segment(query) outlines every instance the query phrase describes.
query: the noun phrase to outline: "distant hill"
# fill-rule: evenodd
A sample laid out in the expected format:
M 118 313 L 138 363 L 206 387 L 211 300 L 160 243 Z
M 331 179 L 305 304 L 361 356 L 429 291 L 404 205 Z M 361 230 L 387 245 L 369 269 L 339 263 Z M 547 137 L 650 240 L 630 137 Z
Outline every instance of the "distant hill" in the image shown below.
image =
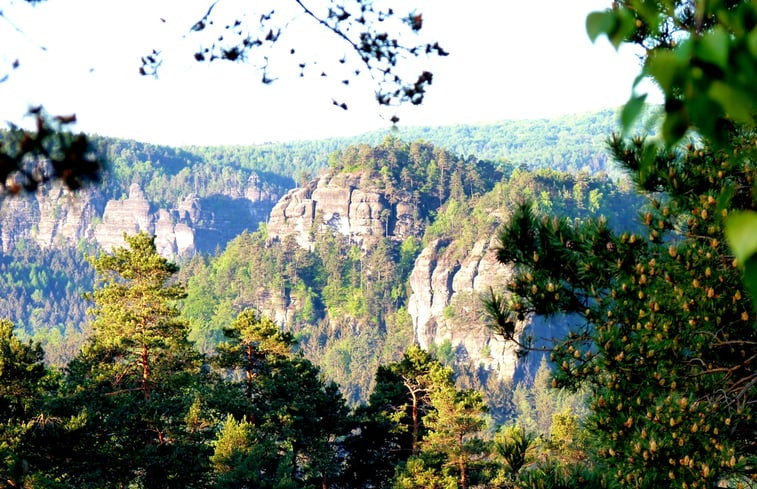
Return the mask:
M 371 132 L 352 137 L 285 143 L 273 143 L 256 146 L 232 146 L 186 147 L 181 150 L 216 164 L 231 164 L 290 177 L 299 181 L 302 174 L 314 176 L 327 165 L 331 152 L 359 143 L 379 145 L 388 135 L 406 142 L 423 140 L 461 156 L 501 162 L 517 167 L 523 165 L 530 169 L 546 168 L 574 172 L 585 170 L 593 172 L 604 171 L 612 175 L 617 171 L 609 162 L 604 143 L 612 131 L 618 129 L 617 110 L 606 110 L 542 119 L 507 120 L 485 124 L 467 124 L 433 127 L 401 127 Z

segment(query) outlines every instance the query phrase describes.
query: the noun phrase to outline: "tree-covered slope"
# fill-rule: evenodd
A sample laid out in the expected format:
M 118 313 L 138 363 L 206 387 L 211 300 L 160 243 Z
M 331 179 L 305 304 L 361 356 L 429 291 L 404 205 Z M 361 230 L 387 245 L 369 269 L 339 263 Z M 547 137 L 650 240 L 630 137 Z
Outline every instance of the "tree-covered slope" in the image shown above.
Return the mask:
M 182 149 L 204 160 L 216 162 L 225 166 L 230 164 L 286 176 L 300 181 L 303 175 L 313 176 L 325 166 L 332 152 L 357 144 L 378 145 L 388 136 L 407 142 L 423 140 L 463 157 L 474 156 L 481 159 L 508 163 L 513 166 L 525 165 L 529 168 L 547 168 L 575 172 L 580 170 L 616 172 L 609 160 L 605 142 L 609 134 L 618 128 L 617 111 L 608 109 L 599 111 L 568 115 L 547 119 L 504 120 L 496 123 L 427 127 L 399 127 L 375 131 L 353 137 L 283 143 L 272 143 L 256 146 L 187 147 Z
M 110 164 L 93 206 L 102 210 L 108 201 L 125 202 L 133 183 L 143 190 L 151 215 L 178 205 L 181 197 L 191 193 L 225 211 L 233 208 L 228 200 L 243 193 L 254 176 L 257 192 L 293 187 L 294 180 L 326 170 L 330 185 L 346 184 L 374 192 L 389 211 L 405 201 L 415 218 L 406 234 L 392 232 L 397 222 L 380 214 L 370 217 L 381 222 L 369 248 L 361 246 L 317 223 L 308 230 L 313 246 L 304 250 L 291 239 L 252 227 L 225 247 L 230 235 L 218 243 L 215 253 L 199 255 L 184 265 L 181 272 L 191 292 L 183 311 L 193 324 L 192 337 L 207 351 L 219 339 L 221 330 L 243 307 L 252 306 L 269 312 L 299 335 L 302 348 L 326 364 L 328 373 L 346 388 L 351 401 L 365 397 L 376 362 L 395 358 L 403 345 L 413 341 L 415 324 L 407 309 L 409 277 L 416 257 L 432 240 L 450 241 L 443 248 L 464 259 L 470 246 L 491 233 L 512 203 L 524 196 L 536 197 L 540 211 L 557 211 L 580 217 L 598 211 L 616 215 L 625 206 L 629 188 L 617 189 L 611 182 L 575 173 L 529 172 L 528 168 L 544 166 L 602 169 L 603 135 L 614 125 L 611 111 L 543 121 L 514 121 L 488 125 L 400 129 L 389 134 L 381 131 L 358 138 L 269 145 L 254 147 L 174 148 L 106 138 L 94 139 Z M 23 241 L 31 252 L 9 249 L 4 258 L 7 268 L 3 288 L 7 293 L 0 315 L 10 316 L 26 333 L 40 339 L 49 350 L 48 358 L 58 364 L 71 356 L 67 340 L 86 325 L 85 303 L 78 297 L 92 279 L 79 252 L 73 252 L 74 243 L 92 252 L 90 233 L 102 226 L 97 217 L 73 240 L 55 239 L 55 232 L 63 228 L 54 221 L 43 226 L 50 231 L 49 252 L 39 252 L 33 238 L 41 226 L 30 222 Z M 64 215 L 65 199 L 63 195 L 49 208 L 38 211 L 51 219 Z M 54 290 L 34 277 L 66 277 L 67 283 Z M 64 261 L 49 259 L 65 248 L 72 258 Z M 405 142 L 421 136 L 426 142 Z M 356 140 L 376 142 L 347 145 Z M 205 222 L 209 215 L 200 213 L 199 220 Z M 7 227 L 2 236 L 14 234 Z
M 311 198 L 320 189 L 331 189 L 329 195 L 349 196 L 351 191 L 374 192 L 392 212 L 392 194 L 407 190 L 416 195 L 416 232 L 407 234 L 384 233 L 384 228 L 370 239 L 342 230 L 355 227 L 336 225 L 330 213 L 318 213 L 326 205 L 316 200 L 302 200 L 286 209 L 310 209 L 309 227 L 301 227 L 302 221 L 290 222 L 292 234 L 283 233 L 277 223 L 277 235 L 272 235 L 269 226 L 237 237 L 219 255 L 196 257 L 179 274 L 187 283 L 188 296 L 183 313 L 193 325 L 191 337 L 204 348 L 211 351 L 223 328 L 242 310 L 251 306 L 275 318 L 299 339 L 300 348 L 332 379 L 338 381 L 349 401 L 356 402 L 370 392 L 373 370 L 383 362 L 395 360 L 407 343 L 417 341 L 431 319 L 440 329 L 447 326 L 473 329 L 477 335 L 488 335 L 476 291 L 471 289 L 462 294 L 451 290 L 443 306 L 427 304 L 428 314 L 407 310 L 413 290 L 408 281 L 424 265 L 416 259 L 424 248 L 441 240 L 427 273 L 444 275 L 450 284 L 473 252 L 477 243 L 485 242 L 484 253 L 498 225 L 506 220 L 512 208 L 525 197 L 538 197 L 537 212 L 557 211 L 578 220 L 604 212 L 612 221 L 628 220 L 628 211 L 638 204 L 629 186 L 618 186 L 607 178 L 545 170 L 536 171 L 516 170 L 506 177 L 490 164 L 473 159 L 462 159 L 426 143 L 405 144 L 389 138 L 380 146 L 356 145 L 333 155 L 330 172 L 296 193 L 312 187 Z M 467 361 L 474 360 L 470 382 L 487 382 L 488 374 L 475 372 L 485 344 L 469 346 Z M 436 310 L 459 306 L 466 299 L 472 309 L 469 314 L 437 314 Z M 464 359 L 455 353 L 456 343 L 447 360 L 464 370 Z M 424 346 L 446 349 L 444 337 L 440 335 Z M 438 299 L 446 286 L 430 283 Z M 347 208 L 331 201 L 329 209 Z M 419 325 L 418 313 L 429 317 Z M 483 356 L 492 358 L 499 352 L 491 351 Z

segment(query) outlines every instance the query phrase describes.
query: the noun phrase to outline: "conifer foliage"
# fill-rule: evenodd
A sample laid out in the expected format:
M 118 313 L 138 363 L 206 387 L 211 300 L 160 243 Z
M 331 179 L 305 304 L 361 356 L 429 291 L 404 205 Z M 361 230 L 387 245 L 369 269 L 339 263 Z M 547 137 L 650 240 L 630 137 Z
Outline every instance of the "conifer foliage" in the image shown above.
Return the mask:
M 691 145 L 678 151 L 662 150 L 639 139 L 629 142 L 616 137 L 610 142 L 613 154 L 649 198 L 649 207 L 641 216 L 645 228 L 639 233 L 614 233 L 602 219 L 574 222 L 558 218 L 535 218 L 528 204 L 521 205 L 510 223 L 499 232 L 498 260 L 516 265 L 517 273 L 508 287 L 513 294 L 507 307 L 493 308 L 495 329 L 522 314 L 572 313 L 575 326 L 571 334 L 555 345 L 552 357 L 560 369 L 555 376 L 556 384 L 566 386 L 588 385 L 591 390 L 591 426 L 596 438 L 598 460 L 610 467 L 619 484 L 635 487 L 660 487 L 672 484 L 703 488 L 723 479 L 749 478 L 754 465 L 754 423 L 756 332 L 752 304 L 744 288 L 738 266 L 724 240 L 724 221 L 734 209 L 753 208 L 754 149 L 750 139 L 735 138 L 731 143 L 750 157 L 735 159 L 729 153 Z
M 91 312 L 95 317 L 93 324 L 94 335 L 88 353 L 101 359 L 99 371 L 100 378 L 109 382 L 113 393 L 139 390 L 148 401 L 154 390 L 159 389 L 166 376 L 185 366 L 193 355 L 191 346 L 187 339 L 187 325 L 179 319 L 179 312 L 175 301 L 185 296 L 183 286 L 170 282 L 178 268 L 157 253 L 153 237 L 141 232 L 133 236 L 124 236 L 130 248 L 118 248 L 111 254 L 103 254 L 91 262 L 99 278 L 99 283 L 92 296 L 94 307 Z

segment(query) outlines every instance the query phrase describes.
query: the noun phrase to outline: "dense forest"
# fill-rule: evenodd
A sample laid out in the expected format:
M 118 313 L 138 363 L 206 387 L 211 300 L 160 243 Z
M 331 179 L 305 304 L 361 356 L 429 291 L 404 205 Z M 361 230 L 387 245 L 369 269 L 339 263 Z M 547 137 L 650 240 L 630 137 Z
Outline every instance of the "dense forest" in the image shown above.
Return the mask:
M 126 238 L 126 246 L 108 253 L 82 241 L 78 247 L 43 249 L 25 241 L 3 257 L 1 279 L 8 319 L 0 324 L 0 408 L 3 414 L 0 470 L 9 487 L 226 487 L 426 488 L 431 487 L 611 487 L 617 480 L 602 457 L 619 452 L 625 431 L 644 422 L 633 417 L 639 412 L 655 424 L 663 405 L 670 428 L 686 422 L 687 439 L 701 447 L 695 456 L 724 461 L 722 473 L 709 460 L 694 478 L 711 479 L 749 465 L 730 454 L 749 436 L 749 411 L 735 402 L 724 407 L 727 417 L 707 414 L 691 396 L 657 399 L 655 390 L 618 397 L 620 372 L 627 379 L 646 364 L 661 388 L 669 375 L 703 393 L 713 384 L 671 367 L 691 351 L 674 347 L 686 340 L 652 333 L 653 323 L 630 323 L 633 314 L 659 313 L 660 303 L 646 301 L 647 283 L 660 280 L 659 294 L 688 297 L 682 289 L 667 286 L 672 273 L 685 277 L 700 270 L 692 288 L 704 287 L 705 304 L 733 303 L 722 312 L 737 329 L 748 325 L 747 292 L 737 284 L 733 265 L 718 259 L 722 269 L 704 268 L 723 242 L 715 238 L 696 249 L 681 229 L 697 225 L 679 205 L 693 201 L 704 207 L 694 214 L 705 221 L 716 197 L 659 192 L 666 178 L 675 178 L 675 160 L 668 159 L 670 172 L 614 181 L 604 172 L 569 172 L 460 155 L 424 141 L 406 142 L 390 136 L 377 145 L 357 144 L 332 151 L 316 182 L 355 182 L 359 190 L 378 192 L 386 202 L 412 202 L 414 228 L 406 235 L 394 234 L 387 218 L 382 232 L 360 241 L 339 232 L 323 218 L 307 231 L 307 247 L 293 235 L 272 235 L 266 224 L 241 234 L 213 253 L 196 255 L 178 266 L 156 253 L 155 238 L 143 233 Z M 449 341 L 431 344 L 427 351 L 413 345 L 416 333 L 408 307 L 410 278 L 424 249 L 458 267 L 478 245 L 495 240 L 498 260 L 515 264 L 512 283 L 490 285 L 490 296 L 461 295 L 444 309 L 445 318 L 462 329 L 481 319 L 527 353 L 538 321 L 526 322 L 523 334 L 515 335 L 514 323 L 527 313 L 548 316 L 569 311 L 580 325 L 527 375 L 512 382 L 462 358 Z M 120 168 L 132 170 L 104 183 L 110 187 L 164 177 L 178 186 L 181 157 L 195 170 L 204 164 L 179 150 L 141 148 L 139 153 L 123 152 L 132 143 L 114 142 L 124 156 L 155 159 L 143 172 L 123 156 Z M 684 434 L 666 428 L 638 444 L 643 460 L 659 458 L 660 446 L 686 460 L 670 443 Z M 711 155 L 691 145 L 689 158 L 702 168 L 685 183 L 703 189 L 712 169 Z M 642 142 L 633 147 L 614 139 L 614 157 L 633 175 Z M 708 318 L 692 297 L 683 304 L 692 325 Z M 654 481 L 669 474 L 641 471 L 634 459 L 627 462 L 628 473 Z M 656 273 L 665 256 L 701 258 Z M 625 310 L 619 334 L 597 320 Z M 745 367 L 714 352 L 710 358 L 734 373 Z M 223 178 L 245 178 L 248 164 L 239 164 Z M 736 441 L 719 442 L 706 433 L 730 432 Z M 604 371 L 588 368 L 603 349 Z M 628 342 L 629 334 L 645 339 L 637 351 Z M 589 346 L 593 330 L 607 343 Z M 189 187 L 203 187 L 201 169 Z M 715 223 L 705 231 L 716 236 L 721 228 Z M 633 397 L 646 413 L 625 403 Z M 684 421 L 686 412 L 697 413 L 697 421 Z M 624 363 L 625 354 L 635 361 L 631 370 Z M 593 389 L 575 381 L 584 375 Z M 153 199 L 177 199 L 164 192 Z M 610 265 L 597 263 L 619 254 Z M 507 304 L 501 292 L 513 293 Z
M 53 179 L 73 190 L 100 173 L 85 136 L 58 135 L 74 117 L 47 118 L 36 108 L 37 134 L 19 129 L 0 146 L 0 165 L 6 176 L 1 212 L 0 318 L 0 487 L 40 489 L 155 489 L 192 488 L 351 489 L 752 488 L 757 481 L 757 426 L 754 410 L 757 387 L 757 248 L 755 50 L 756 5 L 753 1 L 651 2 L 620 0 L 586 18 L 588 37 L 638 47 L 643 66 L 630 100 L 621 110 L 618 133 L 609 112 L 557 120 L 406 131 L 413 136 L 376 134 L 361 139 L 243 148 L 167 148 L 101 138 L 92 140 L 112 162 L 100 185 L 117 215 L 138 212 L 143 224 L 124 219 L 134 229 L 109 250 L 95 247 L 97 204 L 90 200 L 69 215 L 58 198 L 45 202 L 46 181 Z M 249 191 L 272 205 L 268 221 L 242 232 L 211 252 L 193 253 L 177 264 L 160 248 L 155 217 L 163 231 L 190 242 L 194 220 L 170 221 L 201 207 L 181 210 L 185 192 L 230 202 Z M 375 60 L 390 59 L 382 73 L 402 84 L 392 61 L 400 44 L 385 34 L 372 37 L 370 21 L 353 15 L 349 4 L 320 22 L 349 41 L 343 22 L 369 24 L 356 49 L 371 71 Z M 378 94 L 379 103 L 407 100 L 419 104 L 433 76 L 425 71 L 416 83 Z M 636 92 L 643 77 L 656 84 L 665 100 L 655 125 L 646 127 L 645 94 Z M 539 365 L 521 376 L 485 361 L 493 355 L 522 365 L 536 357 Z M 246 38 L 238 50 L 219 53 L 236 59 L 264 41 Z M 357 1 L 369 18 L 395 15 Z M 419 31 L 423 16 L 411 14 L 402 25 Z M 62 215 L 91 220 L 85 228 L 58 220 Z M 160 60 L 147 56 L 141 69 L 156 70 Z M 427 44 L 426 53 L 447 54 L 438 44 Z M 234 223 L 211 219 L 219 233 Z M 204 30 L 211 11 L 192 30 Z M 57 138 L 51 150 L 42 140 Z
M 245 309 L 224 329 L 214 354 L 201 354 L 189 343 L 189 323 L 182 319 L 175 302 L 184 295 L 184 287 L 171 279 L 179 268 L 158 255 L 152 238 L 144 233 L 128 238 L 128 246 L 92 260 L 97 277 L 92 295 L 94 319 L 90 338 L 62 372 L 45 367 L 41 347 L 18 340 L 9 321 L 0 322 L 0 343 L 4 364 L 0 402 L 3 415 L 2 474 L 8 483 L 34 487 L 117 487 L 129 484 L 151 487 L 384 487 L 426 478 L 435 465 L 461 467 L 461 476 L 445 471 L 439 480 L 451 485 L 462 476 L 469 485 L 487 479 L 507 481 L 518 474 L 526 455 L 530 461 L 536 447 L 516 447 L 526 439 L 530 445 L 539 435 L 538 456 L 546 459 L 559 452 L 562 461 L 581 461 L 584 436 L 578 427 L 582 398 L 551 393 L 548 388 L 549 367 L 544 362 L 530 387 L 522 384 L 512 392 L 512 416 L 518 416 L 525 428 L 503 428 L 495 433 L 480 391 L 456 388 L 452 370 L 418 347 L 410 347 L 396 360 L 379 366 L 369 400 L 350 409 L 336 385 L 326 381 L 316 365 L 293 351 L 298 340 L 252 309 Z
M 331 154 L 348 146 L 360 144 L 378 145 L 388 136 L 407 141 L 424 140 L 463 157 L 473 156 L 503 166 L 523 165 L 531 169 L 548 168 L 575 173 L 582 170 L 592 173 L 603 171 L 618 176 L 604 147 L 609 132 L 618 126 L 616 110 L 606 110 L 551 119 L 505 121 L 497 124 L 438 127 L 407 127 L 386 131 L 379 131 L 349 138 L 341 138 L 285 143 L 273 143 L 257 146 L 230 146 L 174 148 L 102 137 L 94 140 L 109 167 L 105 183 L 115 199 L 133 182 L 149 183 L 147 192 L 153 202 L 175 201 L 170 192 L 189 186 L 196 192 L 212 193 L 213 185 L 227 179 L 245 180 L 250 171 L 261 173 L 266 181 L 290 186 L 313 177 L 327 165 Z
M 328 227 L 312 229 L 312 249 L 301 248 L 292 237 L 273 241 L 265 228 L 243 233 L 213 254 L 198 254 L 182 265 L 178 278 L 187 287 L 187 297 L 181 304 L 182 317 L 190 324 L 189 337 L 203 353 L 211 353 L 237 315 L 249 307 L 275 315 L 275 311 L 287 311 L 279 320 L 298 339 L 298 348 L 331 379 L 337 382 L 351 405 L 367 399 L 374 383 L 373 373 L 380 364 L 398 359 L 414 336 L 407 308 L 409 276 L 420 250 L 434 240 L 443 240 L 458 259 L 463 259 L 476 241 L 489 239 L 517 201 L 533 197 L 535 211 L 544 214 L 555 211 L 582 220 L 601 211 L 618 225 L 629 225 L 628 209 L 640 204 L 628 185 L 620 187 L 605 176 L 593 177 L 583 174 L 502 166 L 470 156 L 464 158 L 424 142 L 405 143 L 391 136 L 378 146 L 354 145 L 330 154 L 328 170 L 335 175 L 359 175 L 366 187 L 380 191 L 390 203 L 410 193 L 417 219 L 412 234 L 398 240 L 386 235 L 365 249 Z M 96 253 L 91 246 L 42 251 L 30 244 L 13 251 L 6 259 L 8 272 L 2 276 L 3 286 L 10 292 L 2 305 L 23 338 L 33 338 L 45 347 L 48 362 L 63 366 L 77 350 L 89 330 L 88 303 L 82 294 L 91 289 L 94 273 L 85 257 Z M 498 418 L 507 416 L 508 404 L 500 399 L 505 385 L 491 373 L 457 361 L 448 344 L 441 344 L 440 358 L 457 369 L 460 384 L 488 388 L 491 407 Z M 142 146 L 129 157 L 172 161 L 169 155 L 182 153 Z M 125 155 L 124 143 L 118 142 L 109 151 Z M 169 163 L 166 173 L 183 174 Z M 157 173 L 151 173 L 151 182 L 162 177 Z M 169 187 L 178 192 L 178 179 Z M 140 164 L 128 164 L 136 173 Z M 187 166 L 198 164 L 190 157 Z M 135 173 L 125 182 L 134 182 Z

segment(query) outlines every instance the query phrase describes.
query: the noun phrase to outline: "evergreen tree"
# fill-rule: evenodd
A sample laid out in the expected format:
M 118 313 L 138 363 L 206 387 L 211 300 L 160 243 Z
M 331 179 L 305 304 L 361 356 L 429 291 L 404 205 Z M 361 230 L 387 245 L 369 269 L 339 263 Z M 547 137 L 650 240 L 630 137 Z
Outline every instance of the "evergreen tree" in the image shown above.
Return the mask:
M 480 392 L 471 390 L 459 391 L 452 385 L 445 385 L 433 391 L 431 398 L 433 409 L 424 419 L 430 431 L 424 441 L 424 451 L 443 454 L 445 458 L 445 466 L 452 468 L 456 471 L 460 489 L 467 489 L 470 485 L 471 474 L 479 463 L 489 454 L 489 444 L 479 437 L 486 424 L 484 417 L 487 407 Z
M 229 328 L 224 328 L 223 333 L 228 340 L 219 344 L 217 358 L 219 365 L 225 368 L 241 370 L 244 377 L 246 396 L 252 400 L 254 393 L 256 376 L 261 372 L 266 373 L 267 360 L 269 356 L 285 357 L 290 355 L 294 341 L 291 334 L 283 333 L 277 325 L 268 317 L 251 310 L 244 310 Z
M 426 487 L 452 488 L 459 487 L 464 489 L 478 482 L 476 477 L 470 477 L 489 454 L 489 445 L 478 436 L 486 424 L 484 416 L 487 409 L 480 392 L 469 390 L 459 391 L 455 386 L 451 368 L 442 366 L 440 362 L 416 346 L 409 349 L 402 362 L 390 365 L 390 372 L 394 375 L 393 392 L 404 398 L 404 404 L 393 408 L 395 422 L 404 422 L 411 432 L 411 450 L 408 458 L 396 459 L 396 474 L 393 481 L 394 487 L 407 489 Z M 423 412 L 421 423 L 415 416 Z
M 508 334 L 502 327 L 519 315 L 567 312 L 581 319 L 571 333 L 554 347 L 553 359 L 560 368 L 554 382 L 565 386 L 587 385 L 590 390 L 590 427 L 600 461 L 612 468 L 611 473 L 620 484 L 638 487 L 658 487 L 670 484 L 704 487 L 722 479 L 750 478 L 753 468 L 755 423 L 752 412 L 755 395 L 753 362 L 757 340 L 753 309 L 735 261 L 724 241 L 724 219 L 735 210 L 754 207 L 752 192 L 754 152 L 753 133 L 745 133 L 730 142 L 743 157 L 735 160 L 732 154 L 693 144 L 679 152 L 662 151 L 640 139 L 628 143 L 616 137 L 610 146 L 616 159 L 626 168 L 641 189 L 649 193 L 650 206 L 643 216 L 643 233 L 614 233 L 603 218 L 577 222 L 556 218 L 536 219 L 529 204 L 522 205 L 499 234 L 498 260 L 515 264 L 517 272 L 508 288 L 514 293 L 509 303 L 501 297 L 489 303 L 497 332 Z
M 91 340 L 68 366 L 64 394 L 54 401 L 55 413 L 79 418 L 80 423 L 64 435 L 66 448 L 74 454 L 60 460 L 54 470 L 78 487 L 137 484 L 146 488 L 193 487 L 202 484 L 202 474 L 207 464 L 207 447 L 190 436 L 185 420 L 202 380 L 199 375 L 199 357 L 187 339 L 187 326 L 179 317 L 176 301 L 184 296 L 182 285 L 170 282 L 177 268 L 157 253 L 153 237 L 142 233 L 126 237 L 127 246 L 91 260 L 99 278 L 92 297 L 94 302 Z
M 44 377 L 47 373 L 43 361 L 43 353 L 40 345 L 29 342 L 25 343 L 19 340 L 13 332 L 14 326 L 9 320 L 0 320 L 0 486 L 21 487 L 29 472 L 29 431 L 32 425 L 31 421 L 39 412 Z
M 124 236 L 129 248 L 118 248 L 111 254 L 104 254 L 91 260 L 98 277 L 98 283 L 92 297 L 94 305 L 90 312 L 95 318 L 92 324 L 93 336 L 84 356 L 99 360 L 94 366 L 98 380 L 106 381 L 111 389 L 110 396 L 135 390 L 141 392 L 145 401 L 149 401 L 155 389 L 159 391 L 172 376 L 190 367 L 197 357 L 187 339 L 187 324 L 180 319 L 176 301 L 185 297 L 184 287 L 171 281 L 178 268 L 157 253 L 153 237 L 142 233 L 132 236 Z
M 530 432 L 519 426 L 512 425 L 502 427 L 495 436 L 494 447 L 496 453 L 504 460 L 508 472 L 508 476 L 512 478 L 516 477 L 525 466 L 533 461 L 534 455 L 534 447 L 537 437 L 533 432 Z
M 284 488 L 328 487 L 336 483 L 341 476 L 343 454 L 339 443 L 349 432 L 351 420 L 344 400 L 335 384 L 325 382 L 318 368 L 299 355 L 292 353 L 293 340 L 290 334 L 284 333 L 268 318 L 250 310 L 241 313 L 231 327 L 223 330 L 228 340 L 220 344 L 216 358 L 220 366 L 241 372 L 243 379 L 241 384 L 246 402 L 245 406 L 234 405 L 235 417 L 229 416 L 222 425 L 214 444 L 214 452 L 210 460 L 216 476 L 216 487 L 223 488 L 239 487 Z
M 37 395 L 40 384 L 46 373 L 45 367 L 43 362 L 44 356 L 41 346 L 30 341 L 25 343 L 18 339 L 13 332 L 15 326 L 8 320 L 4 319 L 0 321 L 0 419 L 26 419 L 32 408 L 32 403 Z
M 354 418 L 358 431 L 345 441 L 349 454 L 344 478 L 350 487 L 390 487 L 397 467 L 402 466 L 411 456 L 421 453 L 422 438 L 427 434 L 424 418 L 432 408 L 431 391 L 442 386 L 453 387 L 452 372 L 427 352 L 416 346 L 411 346 L 405 353 L 401 361 L 379 366 L 376 373 L 374 387 L 367 405 L 356 408 Z

